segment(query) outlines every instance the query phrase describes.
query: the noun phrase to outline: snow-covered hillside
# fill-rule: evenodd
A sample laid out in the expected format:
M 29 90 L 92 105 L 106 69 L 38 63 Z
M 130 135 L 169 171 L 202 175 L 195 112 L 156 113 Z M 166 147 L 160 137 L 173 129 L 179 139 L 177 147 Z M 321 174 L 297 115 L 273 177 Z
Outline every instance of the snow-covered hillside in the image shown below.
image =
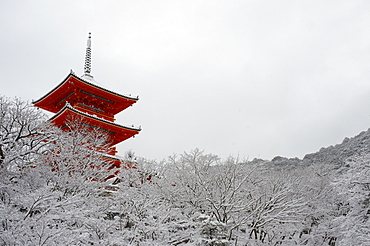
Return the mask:
M 317 164 L 321 163 L 326 164 L 331 164 L 338 168 L 344 165 L 346 161 L 349 157 L 367 154 L 370 153 L 370 129 L 362 132 L 356 136 L 351 138 L 345 138 L 342 143 L 331 146 L 325 148 L 321 148 L 318 152 L 310 154 L 305 155 L 303 159 L 303 164 Z
M 126 163 L 134 163 L 136 168 L 122 168 L 118 170 L 108 170 L 104 156 L 97 156 L 96 148 L 103 148 L 104 137 L 82 128 L 66 133 L 46 123 L 39 111 L 25 102 L 0 97 L 0 245 L 197 245 L 201 246 L 262 245 L 370 245 L 370 184 L 370 130 L 366 131 L 337 145 L 323 148 L 316 153 L 306 155 L 303 159 L 276 157 L 269 161 L 255 159 L 249 162 L 230 157 L 224 160 L 215 155 L 196 149 L 171 156 L 161 162 L 153 161 L 127 154 Z M 114 173 L 121 182 L 112 187 L 105 179 Z
M 368 154 L 370 153 L 370 128 L 366 131 L 364 131 L 357 135 L 353 137 L 349 138 L 345 138 L 341 143 L 322 148 L 318 151 L 314 153 L 306 154 L 303 159 L 295 158 L 289 158 L 278 156 L 275 157 L 270 161 L 259 159 L 253 159 L 250 163 L 263 165 L 267 167 L 272 165 L 276 167 L 292 168 L 300 166 L 308 166 L 316 164 L 332 165 L 335 169 L 342 167 L 350 157 Z

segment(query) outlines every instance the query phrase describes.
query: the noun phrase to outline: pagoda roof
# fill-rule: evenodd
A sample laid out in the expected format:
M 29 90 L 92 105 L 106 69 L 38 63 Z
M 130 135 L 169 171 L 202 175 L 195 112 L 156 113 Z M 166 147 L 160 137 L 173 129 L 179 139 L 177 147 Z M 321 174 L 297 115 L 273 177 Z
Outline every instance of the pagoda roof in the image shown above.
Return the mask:
M 111 168 L 115 168 L 113 167 L 120 168 L 121 166 L 121 164 L 125 162 L 123 157 L 116 156 L 104 153 L 99 153 L 100 156 L 104 159 L 108 160 L 107 164 L 111 165 L 110 169 Z
M 61 110 L 67 101 L 72 100 L 76 93 L 79 93 L 94 100 L 98 100 L 106 104 L 111 114 L 115 115 L 135 103 L 140 98 L 123 95 L 117 93 L 104 88 L 96 84 L 92 77 L 86 76 L 78 77 L 72 70 L 65 79 L 53 89 L 41 98 L 32 102 L 35 106 L 46 110 L 51 112 L 56 113 Z
M 127 126 L 123 126 L 87 113 L 78 110 L 73 107 L 67 102 L 64 107 L 51 118 L 49 120 L 50 122 L 63 129 L 66 125 L 66 121 L 71 120 L 77 119 L 81 125 L 85 126 L 102 131 L 108 135 L 108 140 L 107 144 L 110 146 L 113 146 L 138 134 L 141 130 L 141 128 L 131 127 Z

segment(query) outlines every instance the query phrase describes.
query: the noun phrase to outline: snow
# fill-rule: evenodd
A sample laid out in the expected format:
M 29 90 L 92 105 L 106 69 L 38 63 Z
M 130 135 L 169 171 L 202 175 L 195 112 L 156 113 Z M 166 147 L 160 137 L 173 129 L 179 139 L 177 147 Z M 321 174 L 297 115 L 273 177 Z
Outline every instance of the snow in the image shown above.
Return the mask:
M 97 120 L 105 122 L 109 124 L 114 125 L 121 127 L 123 127 L 134 130 L 139 131 L 142 129 L 140 128 L 136 128 L 134 125 L 130 126 L 126 126 L 120 125 L 102 118 L 98 117 L 99 116 L 94 115 L 84 112 L 81 111 L 73 107 L 70 103 L 66 102 L 66 104 L 59 112 L 55 114 L 55 116 L 50 119 L 50 120 L 57 116 L 58 115 L 62 112 L 67 108 L 68 108 L 83 115 L 97 119 Z
M 83 80 L 96 85 L 102 86 L 101 84 L 97 82 L 91 74 L 86 74 L 86 73 L 84 74 L 78 78 L 81 78 Z
M 43 119 L 36 109 L 18 101 L 13 102 L 0 97 L 0 243 L 7 245 L 226 245 L 370 245 L 370 228 L 369 217 L 370 129 L 337 145 L 322 149 L 318 152 L 307 156 L 306 160 L 290 159 L 278 157 L 271 162 L 257 163 L 239 160 L 232 157 L 222 161 L 217 155 L 204 153 L 198 149 L 171 156 L 160 163 L 142 158 L 136 158 L 135 169 L 122 169 L 118 175 L 122 182 L 115 186 L 115 193 L 108 190 L 110 184 L 102 181 L 110 171 L 101 168 L 95 169 L 102 162 L 92 154 L 95 147 L 100 146 L 102 139 L 88 138 L 79 132 L 64 133 L 48 126 L 43 128 Z M 56 166 L 59 171 L 51 170 L 50 165 Z M 135 159 L 131 152 L 126 158 Z M 93 181 L 91 177 L 100 177 Z
M 117 94 L 103 87 L 103 85 L 94 79 L 94 77 L 90 74 L 86 74 L 86 73 L 81 76 L 78 76 L 73 73 L 76 76 L 82 80 L 89 83 L 94 85 L 100 88 L 111 92 L 115 94 Z M 130 96 L 132 95 L 123 94 L 119 94 L 125 97 L 130 98 L 135 100 L 138 99 L 138 96 L 134 97 Z

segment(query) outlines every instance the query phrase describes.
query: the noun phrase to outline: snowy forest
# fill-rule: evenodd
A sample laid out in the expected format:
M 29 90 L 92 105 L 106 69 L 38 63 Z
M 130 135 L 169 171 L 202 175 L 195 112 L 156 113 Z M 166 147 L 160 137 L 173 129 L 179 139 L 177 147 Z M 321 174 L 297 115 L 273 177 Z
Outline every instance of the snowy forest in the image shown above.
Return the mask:
M 63 131 L 49 124 L 45 115 L 30 104 L 21 100 L 0 96 L 0 245 L 210 245 L 221 246 L 246 245 L 370 245 L 370 212 L 369 208 L 370 194 L 370 129 L 352 138 L 347 138 L 340 144 L 321 149 L 316 153 L 306 155 L 303 159 L 276 157 L 270 161 L 258 159 L 244 160 L 231 156 L 223 160 L 216 155 L 196 149 L 173 155 L 161 161 L 148 160 L 129 151 L 125 155 L 125 161 L 136 168 L 122 167 L 119 171 L 107 168 L 108 164 L 99 150 L 106 148 L 103 134 L 75 126 L 72 131 Z M 114 184 L 106 179 L 114 173 L 121 182 Z

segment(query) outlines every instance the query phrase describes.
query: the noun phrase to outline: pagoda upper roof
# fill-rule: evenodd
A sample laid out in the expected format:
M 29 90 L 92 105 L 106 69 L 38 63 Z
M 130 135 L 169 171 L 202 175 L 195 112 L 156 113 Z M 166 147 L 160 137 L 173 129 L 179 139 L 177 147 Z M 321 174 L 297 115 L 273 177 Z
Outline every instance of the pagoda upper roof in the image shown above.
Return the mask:
M 78 95 L 82 96 L 82 95 L 90 100 L 100 101 L 101 103 L 105 105 L 104 110 L 109 110 L 110 114 L 114 115 L 120 112 L 135 103 L 136 103 L 139 98 L 119 94 L 115 92 L 106 89 L 96 84 L 92 77 L 85 76 L 79 77 L 71 71 L 65 79 L 53 89 L 41 98 L 33 102 L 35 106 L 46 110 L 51 112 L 56 113 L 62 109 L 66 102 L 72 102 Z
M 142 128 L 131 127 L 127 126 L 123 126 L 87 113 L 78 110 L 73 107 L 67 102 L 64 107 L 51 118 L 50 117 L 49 121 L 62 129 L 66 127 L 68 120 L 76 122 L 84 126 L 89 127 L 93 129 L 100 130 L 108 135 L 108 141 L 107 143 L 109 146 L 113 146 L 121 142 L 134 136 L 140 132 Z

